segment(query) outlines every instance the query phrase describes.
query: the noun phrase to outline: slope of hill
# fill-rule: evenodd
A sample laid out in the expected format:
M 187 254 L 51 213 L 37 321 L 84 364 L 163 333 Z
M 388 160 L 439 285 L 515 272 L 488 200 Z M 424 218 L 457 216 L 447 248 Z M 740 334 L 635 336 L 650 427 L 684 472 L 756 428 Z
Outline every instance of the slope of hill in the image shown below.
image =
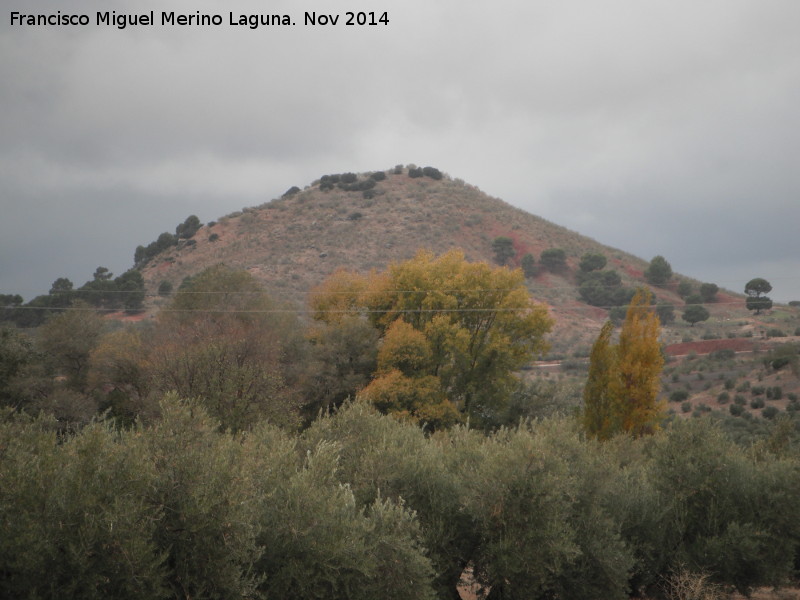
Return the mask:
M 161 303 L 156 291 L 165 280 L 177 288 L 183 279 L 217 263 L 247 270 L 260 280 L 273 296 L 304 308 L 308 291 L 341 266 L 361 272 L 385 269 L 389 263 L 410 258 L 422 247 L 438 254 L 454 248 L 461 248 L 469 260 L 494 262 L 493 240 L 501 235 L 512 239 L 516 254 L 510 262 L 516 267 L 527 252 L 539 259 L 542 251 L 556 247 L 565 250 L 567 266 L 560 274 L 543 270 L 527 282 L 534 298 L 549 305 L 558 325 L 552 336 L 554 353 L 588 352 L 588 346 L 609 312 L 579 301 L 575 276 L 581 256 L 588 252 L 601 253 L 608 258 L 608 268 L 617 270 L 625 285 L 642 285 L 648 262 L 544 220 L 490 196 L 460 180 L 443 176 L 435 169 L 394 168 L 388 171 L 356 175 L 324 176 L 302 190 L 294 187 L 281 198 L 221 218 L 200 228 L 192 238 L 153 257 L 141 268 L 153 309 Z M 721 323 L 735 315 L 747 317 L 739 296 L 721 292 L 717 303 L 711 307 L 713 318 Z M 682 301 L 675 291 L 678 284 L 654 291 L 660 300 L 680 306 Z M 667 333 L 665 343 L 681 342 L 681 335 Z

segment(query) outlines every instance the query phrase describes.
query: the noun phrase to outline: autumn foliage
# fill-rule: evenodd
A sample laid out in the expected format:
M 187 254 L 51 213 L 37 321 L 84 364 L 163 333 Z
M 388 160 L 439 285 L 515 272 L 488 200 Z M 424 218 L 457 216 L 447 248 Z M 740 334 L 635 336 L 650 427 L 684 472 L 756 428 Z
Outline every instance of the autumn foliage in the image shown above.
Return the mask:
M 584 402 L 583 425 L 588 434 L 599 439 L 607 439 L 617 433 L 626 432 L 638 437 L 655 431 L 664 415 L 664 406 L 657 400 L 663 359 L 658 340 L 660 327 L 658 318 L 650 304 L 651 295 L 647 290 L 639 289 L 631 301 L 616 346 L 610 342 L 614 326 L 609 322 L 604 325 L 591 352 L 589 373 L 584 392 Z
M 475 422 L 491 422 L 494 414 L 507 400 L 517 380 L 515 372 L 546 348 L 544 337 L 551 327 L 551 321 L 544 307 L 533 302 L 524 286 L 524 276 L 521 271 L 492 267 L 484 263 L 468 263 L 461 251 L 452 251 L 438 257 L 421 250 L 413 259 L 391 265 L 386 272 L 361 275 L 345 270 L 338 271 L 312 293 L 311 306 L 316 320 L 333 325 L 347 315 L 359 315 L 380 332 L 381 341 L 377 368 L 372 381 L 363 392 L 364 396 L 387 412 L 398 413 L 437 428 L 447 426 L 467 415 Z

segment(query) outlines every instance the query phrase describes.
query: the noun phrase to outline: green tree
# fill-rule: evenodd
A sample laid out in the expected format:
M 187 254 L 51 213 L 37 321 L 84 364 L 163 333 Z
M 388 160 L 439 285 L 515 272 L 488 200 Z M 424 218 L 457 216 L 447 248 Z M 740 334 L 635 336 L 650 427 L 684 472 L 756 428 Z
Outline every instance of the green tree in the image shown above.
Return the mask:
M 586 253 L 581 258 L 579 265 L 580 270 L 584 272 L 590 272 L 604 269 L 607 263 L 607 259 L 604 255 L 597 253 Z
M 746 306 L 748 310 L 755 311 L 756 316 L 763 310 L 768 310 L 772 308 L 772 300 L 766 294 L 772 290 L 771 284 L 766 280 L 762 278 L 756 278 L 749 281 L 745 287 L 745 294 L 747 295 Z
M 693 286 L 690 281 L 685 280 L 681 280 L 678 285 L 677 292 L 680 297 L 685 299 L 693 293 Z
M 672 267 L 666 259 L 662 256 L 656 256 L 651 261 L 644 273 L 646 280 L 653 285 L 663 285 L 669 282 L 673 275 Z
M 605 440 L 617 433 L 626 432 L 638 437 L 656 431 L 663 417 L 663 403 L 657 401 L 662 366 L 664 361 L 658 340 L 659 332 L 659 321 L 651 305 L 652 294 L 644 289 L 639 289 L 632 299 L 616 345 L 610 345 L 611 328 L 606 324 L 594 346 L 590 360 L 589 377 L 584 393 L 584 428 L 590 436 Z
M 499 265 L 503 266 L 507 265 L 516 254 L 512 238 L 501 236 L 495 238 L 492 244 L 492 249 L 495 255 L 495 260 Z
M 700 287 L 700 295 L 702 298 L 704 303 L 712 303 L 716 301 L 716 297 L 720 287 L 713 283 L 703 283 Z
M 320 412 L 339 407 L 347 398 L 352 398 L 369 383 L 371 375 L 376 371 L 379 333 L 366 319 L 358 316 L 347 316 L 334 323 L 315 322 L 307 334 L 310 344 L 308 367 L 305 371 L 303 388 L 304 404 L 303 409 L 305 420 L 310 423 Z
M 50 299 L 50 306 L 57 308 L 64 308 L 69 307 L 74 297 L 73 294 L 73 283 L 67 278 L 61 278 L 55 279 L 49 291 Z
M 710 312 L 703 306 L 699 304 L 688 304 L 686 307 L 682 315 L 682 319 L 687 322 L 693 327 L 695 323 L 704 321 L 710 318 Z
M 65 377 L 68 386 L 77 391 L 85 391 L 90 364 L 89 361 L 90 353 L 97 343 L 104 328 L 104 320 L 87 305 L 81 302 L 75 302 L 70 310 L 52 316 L 39 328 L 38 345 L 52 366 L 55 375 Z
M 187 239 L 192 238 L 202 225 L 199 219 L 196 215 L 190 215 L 184 222 L 176 227 L 176 236 L 180 239 Z
M 526 278 L 533 278 L 538 274 L 538 270 L 536 266 L 536 262 L 534 256 L 530 253 L 525 253 L 522 257 L 520 265 Z
M 556 273 L 562 271 L 566 268 L 566 254 L 564 250 L 559 248 L 551 248 L 543 251 L 540 257 L 540 264 L 549 271 Z

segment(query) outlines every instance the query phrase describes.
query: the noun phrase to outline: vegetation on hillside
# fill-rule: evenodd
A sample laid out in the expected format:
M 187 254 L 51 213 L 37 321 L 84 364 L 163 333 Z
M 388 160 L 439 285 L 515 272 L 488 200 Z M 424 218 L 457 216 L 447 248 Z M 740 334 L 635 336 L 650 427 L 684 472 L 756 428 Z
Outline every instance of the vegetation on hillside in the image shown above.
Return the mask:
M 536 220 L 540 241 L 524 230 L 533 220 L 500 204 L 430 168 L 400 167 L 389 173 L 327 175 L 308 189 L 291 188 L 279 201 L 222 220 L 208 233 L 195 216 L 177 227 L 173 243 L 118 278 L 101 266 L 82 288 L 60 277 L 47 295 L 26 305 L 19 296 L 3 296 L 0 365 L 0 597 L 285 598 L 452 598 L 466 569 L 491 598 L 623 598 L 644 593 L 675 597 L 686 580 L 738 591 L 791 582 L 800 567 L 800 378 L 797 310 L 767 306 L 768 282 L 750 281 L 747 300 L 676 276 L 662 256 L 644 264 Z M 286 286 L 317 283 L 305 312 L 282 300 L 249 252 L 265 252 L 264 231 L 282 254 Z M 388 205 L 434 248 L 382 261 L 408 240 L 392 232 Z M 357 239 L 372 263 L 334 270 L 335 235 Z M 437 194 L 458 189 L 467 199 L 457 222 Z M 472 244 L 462 253 L 442 241 L 442 230 Z M 237 243 L 248 266 L 207 261 L 232 255 Z M 534 364 L 550 342 L 558 363 Z M 108 319 L 107 312 L 128 309 L 129 323 Z M 552 329 L 567 314 L 580 330 Z M 297 226 L 291 234 L 278 226 L 282 212 Z M 717 344 L 703 354 L 699 343 Z

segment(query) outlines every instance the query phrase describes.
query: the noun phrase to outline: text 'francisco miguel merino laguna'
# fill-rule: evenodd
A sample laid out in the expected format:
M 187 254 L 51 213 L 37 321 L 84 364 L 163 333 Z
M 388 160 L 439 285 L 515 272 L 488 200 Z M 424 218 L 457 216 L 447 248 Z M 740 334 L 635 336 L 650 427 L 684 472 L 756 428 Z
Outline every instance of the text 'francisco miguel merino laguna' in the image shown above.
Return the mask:
M 114 11 L 97 12 L 94 20 L 87 14 L 67 14 L 60 11 L 53 14 L 27 14 L 14 11 L 10 13 L 10 25 L 15 26 L 87 26 L 93 24 L 97 26 L 113 26 L 119 29 L 124 29 L 129 26 L 152 26 L 158 24 L 162 26 L 220 26 L 224 24 L 231 26 L 245 26 L 251 29 L 256 29 L 261 26 L 292 25 L 297 24 L 288 14 L 237 14 L 229 11 L 227 23 L 221 15 L 196 12 L 191 14 L 162 11 L 158 22 L 155 17 L 155 11 L 137 14 L 118 13 Z M 348 12 L 342 14 L 325 14 L 313 12 L 305 12 L 303 24 L 307 26 L 330 25 L 388 25 L 388 14 L 372 12 Z

